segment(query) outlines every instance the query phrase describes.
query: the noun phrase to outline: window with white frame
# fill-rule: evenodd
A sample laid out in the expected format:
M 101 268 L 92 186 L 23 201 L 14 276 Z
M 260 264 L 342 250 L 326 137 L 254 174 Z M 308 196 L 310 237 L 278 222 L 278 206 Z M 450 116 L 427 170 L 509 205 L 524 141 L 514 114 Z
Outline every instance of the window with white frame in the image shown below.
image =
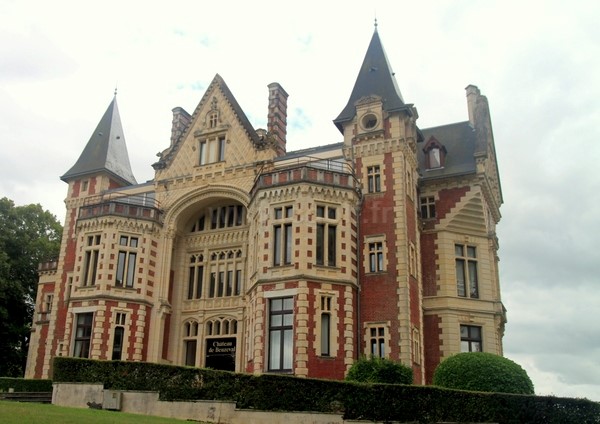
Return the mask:
M 138 247 L 138 237 L 124 235 L 119 236 L 119 249 L 118 254 L 116 275 L 115 286 L 131 288 L 134 286 L 135 278 L 135 271 Z
M 293 206 L 290 205 L 286 206 L 275 207 L 273 211 L 273 266 L 277 266 L 288 265 L 292 263 L 292 247 L 293 239 L 292 235 L 293 221 Z
M 83 275 L 82 286 L 91 286 L 96 284 L 97 273 L 99 262 L 99 260 L 101 237 L 100 233 L 95 235 L 88 235 L 86 238 L 86 243 L 84 255 Z
M 293 338 L 294 302 L 293 297 L 269 298 L 269 336 L 268 359 L 268 370 L 278 372 L 287 372 L 292 371 L 293 365 Z
M 474 298 L 479 298 L 477 264 L 477 258 L 476 247 L 464 244 L 455 244 L 455 256 L 456 270 L 457 290 L 458 296 Z
M 339 220 L 338 213 L 338 208 L 334 206 L 316 205 L 316 212 L 317 219 L 316 230 L 316 265 L 336 266 L 337 246 L 337 225 Z

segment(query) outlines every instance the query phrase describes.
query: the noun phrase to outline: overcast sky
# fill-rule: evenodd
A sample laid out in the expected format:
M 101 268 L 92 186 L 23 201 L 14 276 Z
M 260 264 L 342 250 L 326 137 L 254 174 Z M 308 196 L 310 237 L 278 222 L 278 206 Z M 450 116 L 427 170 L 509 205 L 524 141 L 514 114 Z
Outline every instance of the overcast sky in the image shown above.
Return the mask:
M 476 84 L 489 99 L 504 199 L 498 231 L 502 296 L 509 315 L 504 339 L 505 355 L 525 367 L 538 393 L 600 400 L 600 255 L 596 238 L 600 231 L 600 24 L 600 1 L 370 1 L 243 1 L 162 1 L 160 8 L 149 1 L 36 1 L 0 0 L 0 141 L 3 161 L 0 170 L 0 197 L 10 197 L 18 206 L 37 202 L 64 222 L 67 185 L 59 179 L 76 161 L 118 88 L 118 102 L 133 171 L 139 183 L 152 178 L 156 153 L 169 146 L 172 107 L 180 106 L 192 113 L 216 73 L 222 76 L 255 128 L 266 128 L 268 83 L 279 82 L 288 93 L 288 151 L 342 141 L 340 134 L 332 122 L 347 102 L 377 19 L 379 34 L 405 100 L 418 107 L 420 128 L 468 120 L 464 87 Z

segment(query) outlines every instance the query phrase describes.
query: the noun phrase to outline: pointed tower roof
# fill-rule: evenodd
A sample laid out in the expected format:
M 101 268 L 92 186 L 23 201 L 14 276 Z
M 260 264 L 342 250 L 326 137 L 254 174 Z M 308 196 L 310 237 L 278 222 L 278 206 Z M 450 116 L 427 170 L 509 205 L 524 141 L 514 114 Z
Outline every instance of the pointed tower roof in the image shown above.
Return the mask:
M 375 25 L 375 30 L 372 37 L 354 86 L 353 90 L 346 106 L 334 121 L 339 130 L 342 131 L 342 124 L 353 119 L 356 113 L 355 104 L 359 99 L 368 96 L 378 96 L 382 98 L 384 110 L 390 112 L 404 109 L 410 111 L 410 108 L 405 104 L 394 75 L 384 50 L 377 29 Z
M 137 183 L 131 169 L 131 168 L 117 104 L 115 91 L 115 96 L 101 119 L 80 156 L 75 165 L 60 178 L 65 182 L 73 178 L 100 172 L 107 172 L 128 185 Z

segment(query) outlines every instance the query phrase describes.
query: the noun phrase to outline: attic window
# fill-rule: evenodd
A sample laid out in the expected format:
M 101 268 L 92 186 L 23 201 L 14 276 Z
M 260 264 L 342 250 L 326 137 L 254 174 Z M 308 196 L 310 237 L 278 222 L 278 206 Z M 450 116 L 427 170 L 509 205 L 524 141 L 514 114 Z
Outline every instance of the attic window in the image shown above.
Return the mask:
M 210 128 L 214 128 L 217 126 L 218 120 L 218 113 L 215 111 L 214 111 L 210 113 L 209 118 L 209 126 Z
M 445 160 L 447 152 L 445 147 L 434 137 L 431 137 L 422 150 L 425 154 L 425 161 L 426 169 L 436 169 L 443 168 L 445 164 Z
M 362 127 L 366 130 L 371 130 L 376 128 L 378 123 L 378 120 L 376 115 L 372 113 L 367 113 L 369 114 L 364 115 L 361 121 Z

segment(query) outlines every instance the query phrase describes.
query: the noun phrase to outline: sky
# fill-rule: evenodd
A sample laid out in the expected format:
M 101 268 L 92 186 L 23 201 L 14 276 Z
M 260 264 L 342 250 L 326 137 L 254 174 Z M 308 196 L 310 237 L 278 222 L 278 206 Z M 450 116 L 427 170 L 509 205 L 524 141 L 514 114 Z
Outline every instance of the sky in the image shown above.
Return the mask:
M 346 105 L 377 20 L 378 31 L 406 103 L 414 103 L 419 112 L 418 127 L 425 128 L 468 120 L 464 87 L 474 83 L 489 100 L 504 200 L 498 229 L 502 300 L 508 311 L 503 354 L 523 367 L 532 379 L 537 394 L 587 398 L 600 402 L 600 252 L 596 238 L 600 231 L 600 44 L 600 1 L 477 1 L 467 0 L 414 2 L 405 0 L 385 1 L 228 1 L 210 2 L 171 0 L 167 2 L 134 1 L 0 0 L 0 144 L 1 150 L 0 197 L 7 197 L 19 205 L 38 203 L 64 223 L 67 185 L 59 179 L 76 161 L 114 95 L 115 88 L 133 172 L 139 183 L 152 179 L 156 154 L 169 146 L 172 109 L 179 106 L 192 113 L 215 74 L 220 73 L 255 128 L 266 128 L 268 83 L 279 82 L 288 93 L 288 151 L 343 141 L 332 122 Z

